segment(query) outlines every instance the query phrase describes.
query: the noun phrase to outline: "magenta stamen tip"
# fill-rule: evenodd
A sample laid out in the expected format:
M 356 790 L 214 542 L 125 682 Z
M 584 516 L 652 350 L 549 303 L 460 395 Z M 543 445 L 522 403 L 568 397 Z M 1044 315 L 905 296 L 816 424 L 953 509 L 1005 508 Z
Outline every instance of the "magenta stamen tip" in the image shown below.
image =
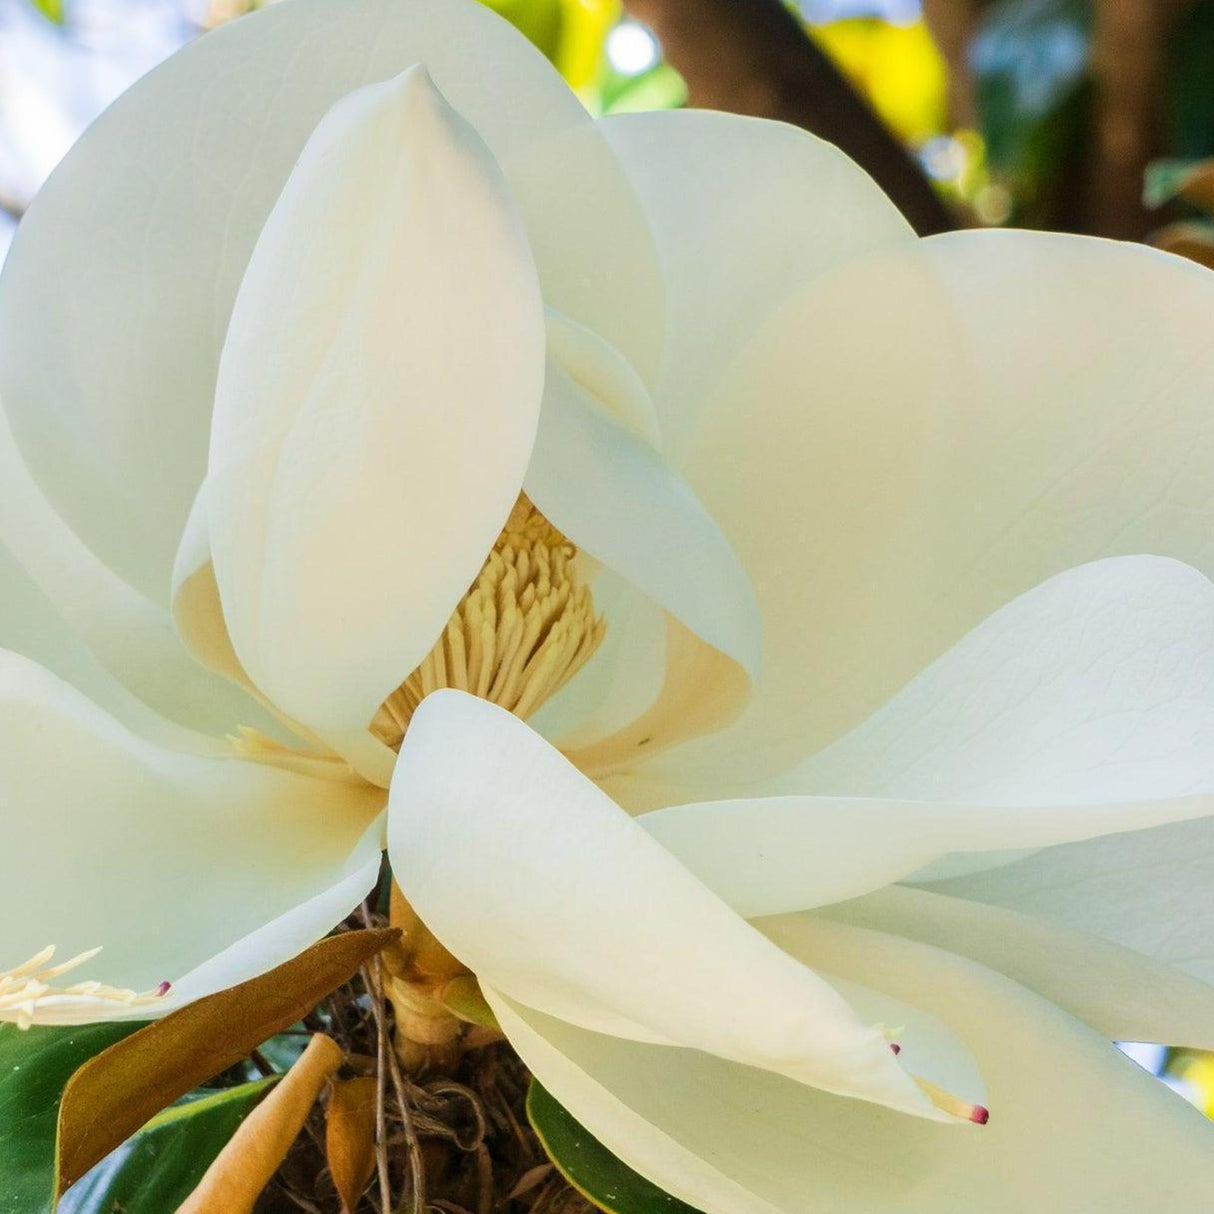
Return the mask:
M 975 1105 L 970 1115 L 970 1119 L 974 1124 L 983 1125 L 987 1124 L 990 1115 L 989 1111 L 986 1107 L 979 1105 Z
M 159 997 L 166 995 L 172 987 L 172 983 L 166 979 L 160 983 L 156 990 L 156 995 Z
M 896 1056 L 900 1054 L 902 1048 L 900 1044 L 896 1042 L 889 1043 L 889 1047 L 894 1055 Z

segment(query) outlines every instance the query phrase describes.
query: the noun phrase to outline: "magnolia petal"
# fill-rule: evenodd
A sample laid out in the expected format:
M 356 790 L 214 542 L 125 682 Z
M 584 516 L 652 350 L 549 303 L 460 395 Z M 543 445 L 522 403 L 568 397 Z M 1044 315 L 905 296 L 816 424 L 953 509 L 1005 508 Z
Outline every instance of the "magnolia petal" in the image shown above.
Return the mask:
M 867 174 L 837 148 L 797 128 L 779 122 L 697 110 L 608 116 L 599 124 L 630 175 L 654 231 L 666 283 L 667 324 L 656 395 L 665 440 L 673 450 L 681 446 L 731 356 L 787 296 L 830 268 L 885 244 L 914 241 L 913 230 Z
M 151 1015 L 272 968 L 333 927 L 375 883 L 382 831 L 375 821 L 383 796 L 372 789 L 310 779 L 267 766 L 165 749 L 134 734 L 47 671 L 12 653 L 0 653 L 0 737 L 6 853 L 22 861 L 8 865 L 0 899 L 0 966 L 10 969 L 51 943 L 59 960 L 101 945 L 102 954 L 58 985 L 94 980 L 139 992 L 182 979 L 180 991 L 135 1008 L 116 1002 L 56 997 L 33 1007 L 33 1020 L 89 1020 Z M 58 895 L 46 896 L 52 880 Z
M 927 888 L 949 895 L 1014 910 L 1111 941 L 1214 985 L 1214 820 L 1205 818 L 1053 847 L 1004 866 L 932 882 Z
M 211 550 L 225 620 L 239 664 L 269 701 L 319 734 L 374 779 L 384 774 L 366 769 L 367 726 L 381 701 L 420 663 L 483 562 L 518 495 L 532 446 L 543 386 L 544 338 L 542 303 L 525 235 L 491 156 L 474 131 L 448 106 L 420 67 L 349 95 L 321 121 L 262 231 L 237 298 L 219 372 L 207 489 Z
M 1214 571 L 1214 499 L 1207 490 L 1214 431 L 1207 423 L 1214 351 L 1206 318 L 1214 307 L 1214 277 L 1201 268 L 1146 248 L 1064 235 L 1006 231 L 961 233 L 882 250 L 821 276 L 775 315 L 738 359 L 676 463 L 728 537 L 751 576 L 764 616 L 765 667 L 749 709 L 729 731 L 685 751 L 685 770 L 703 787 L 768 774 L 812 754 L 861 721 L 974 624 L 1024 590 L 1061 570 L 1102 556 L 1153 551 Z
M 929 1117 L 942 1117 L 897 1064 L 881 1032 L 863 1026 L 833 987 L 773 947 L 699 883 L 535 732 L 497 706 L 456 691 L 439 691 L 422 703 L 406 735 L 390 790 L 389 845 L 395 879 L 417 913 L 443 944 L 491 986 L 519 1002 L 586 1027 L 626 1037 L 692 1047 L 744 1062 L 832 1091 L 842 1092 Z
M 953 854 L 952 871 L 1010 862 L 1018 849 L 1037 848 L 1214 814 L 1214 586 L 1196 570 L 1164 558 L 1124 556 L 1069 570 L 1016 599 L 976 628 L 849 736 L 747 799 L 683 805 L 644 816 L 645 827 L 743 915 L 803 909 L 861 895 Z
M 1158 961 L 1098 938 L 1037 917 L 904 886 L 890 886 L 859 899 L 828 908 L 822 913 L 842 922 L 896 934 L 960 954 L 1007 975 L 1070 1012 L 1110 1039 L 1157 1042 L 1207 1049 L 1214 1048 L 1214 988 Z
M 728 543 L 694 494 L 654 448 L 594 393 L 592 371 L 549 359 L 535 449 L 526 476 L 526 490 L 539 509 L 580 548 L 625 577 L 704 640 L 754 674 L 759 664 L 760 620 L 753 589 Z
M 12 566 L 2 581 L 6 594 L 38 601 L 23 611 L 34 630 L 21 626 L 11 630 L 0 606 L 0 645 L 28 655 L 73 680 L 80 675 L 90 695 L 101 696 L 111 710 L 134 711 L 147 723 L 169 724 L 159 714 L 180 726 L 218 736 L 242 723 L 263 725 L 262 712 L 243 694 L 200 669 L 181 646 L 165 608 L 143 597 L 101 562 L 59 517 L 33 481 L 14 443 L 5 414 L 0 410 L 0 544 L 8 551 Z M 61 664 L 61 656 L 88 648 L 90 674 L 76 661 L 70 674 Z M 34 631 L 55 635 L 54 644 L 35 639 Z M 135 701 L 141 701 L 155 711 L 140 711 Z
M 806 964 L 839 973 L 933 1013 L 972 1045 L 987 1083 L 992 1118 L 978 1130 L 935 1125 L 866 1104 L 831 1096 L 719 1058 L 597 1034 L 511 1003 L 492 990 L 485 991 L 512 1043 L 543 1084 L 604 1144 L 637 1171 L 707 1214 L 834 1214 L 842 1207 L 872 1214 L 974 1214 L 1022 1214 L 1028 1210 L 1065 1210 L 1069 1214 L 1140 1214 L 1144 1210 L 1185 1210 L 1214 1179 L 1213 1130 L 1200 1114 L 1074 1018 L 1008 979 L 972 962 L 923 945 L 802 915 L 761 922 L 762 929 Z
M 306 140 L 325 112 L 344 94 L 423 62 L 459 111 L 477 128 L 502 166 L 525 219 L 549 303 L 605 336 L 647 375 L 656 364 L 661 342 L 661 280 L 647 224 L 616 158 L 584 109 L 544 57 L 504 20 L 469 0 L 296 0 L 249 15 L 193 42 L 121 97 L 72 148 L 25 216 L 0 280 L 0 387 L 33 470 L 67 520 L 104 559 L 158 602 L 166 598 L 173 554 L 203 472 L 216 369 L 234 299 L 255 240 Z

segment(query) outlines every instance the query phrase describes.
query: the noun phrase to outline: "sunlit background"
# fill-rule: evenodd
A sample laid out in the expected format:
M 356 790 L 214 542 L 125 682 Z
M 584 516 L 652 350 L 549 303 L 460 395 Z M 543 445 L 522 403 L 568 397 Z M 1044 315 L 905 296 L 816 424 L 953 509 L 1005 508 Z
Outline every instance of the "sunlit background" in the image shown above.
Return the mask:
M 946 47 L 939 22 L 926 22 L 918 0 L 802 0 L 797 11 L 811 34 L 917 157 L 929 178 L 969 223 L 1060 226 L 1054 202 L 1084 148 L 1092 48 L 1092 10 L 1087 0 L 996 0 L 988 5 L 959 3 L 972 17 L 956 45 Z M 0 0 L 0 258 L 29 200 L 83 128 L 128 85 L 188 40 L 269 0 Z M 686 88 L 648 29 L 623 15 L 619 0 L 485 0 L 530 38 L 551 59 L 593 113 L 675 107 L 686 102 Z M 1154 169 L 1147 193 L 1157 202 L 1175 196 L 1178 167 L 1214 153 L 1214 0 L 1191 3 L 1168 48 L 1163 145 L 1166 156 Z M 1125 1045 L 1126 1052 L 1205 1111 L 1214 1115 L 1214 1057 L 1152 1045 Z

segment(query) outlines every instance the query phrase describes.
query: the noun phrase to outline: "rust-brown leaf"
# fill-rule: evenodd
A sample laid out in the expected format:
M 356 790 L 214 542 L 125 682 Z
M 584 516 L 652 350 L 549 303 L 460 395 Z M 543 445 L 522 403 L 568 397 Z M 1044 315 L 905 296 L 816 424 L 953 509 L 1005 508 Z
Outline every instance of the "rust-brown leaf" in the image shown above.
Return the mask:
M 210 1166 L 189 1198 L 178 1209 L 176 1214 L 251 1214 L 257 1199 L 283 1161 L 300 1132 L 309 1113 L 324 1086 L 342 1064 L 343 1051 L 331 1038 L 319 1033 L 313 1036 L 306 1050 L 264 1100 L 252 1111 Z
M 377 1081 L 374 1077 L 365 1076 L 334 1082 L 331 1089 L 326 1122 L 326 1155 L 333 1182 L 342 1203 L 343 1214 L 349 1214 L 357 1205 L 370 1180 L 376 1165 L 375 1148 Z
M 77 1070 L 64 1090 L 58 1117 L 56 1197 L 169 1103 L 246 1057 L 258 1044 L 296 1022 L 330 992 L 350 978 L 370 958 L 398 937 L 396 930 L 349 931 L 322 940 L 297 957 L 266 974 L 188 1005 L 104 1050 Z

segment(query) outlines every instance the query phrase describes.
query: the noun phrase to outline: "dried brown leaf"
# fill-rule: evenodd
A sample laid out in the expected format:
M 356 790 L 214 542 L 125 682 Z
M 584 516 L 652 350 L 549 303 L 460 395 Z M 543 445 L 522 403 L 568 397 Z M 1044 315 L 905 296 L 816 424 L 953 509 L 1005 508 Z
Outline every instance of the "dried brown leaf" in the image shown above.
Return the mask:
M 342 1203 L 343 1214 L 348 1214 L 355 1209 L 375 1170 L 377 1079 L 371 1076 L 361 1076 L 352 1079 L 336 1081 L 332 1086 L 327 1112 L 325 1150 L 333 1182 Z
M 389 929 L 345 932 L 320 941 L 299 956 L 261 976 L 191 1004 L 106 1049 L 77 1069 L 64 1091 L 58 1117 L 57 1170 L 59 1194 L 172 1101 L 246 1057 L 258 1044 L 293 1024 L 351 976 L 371 957 L 397 939 L 398 933 Z

